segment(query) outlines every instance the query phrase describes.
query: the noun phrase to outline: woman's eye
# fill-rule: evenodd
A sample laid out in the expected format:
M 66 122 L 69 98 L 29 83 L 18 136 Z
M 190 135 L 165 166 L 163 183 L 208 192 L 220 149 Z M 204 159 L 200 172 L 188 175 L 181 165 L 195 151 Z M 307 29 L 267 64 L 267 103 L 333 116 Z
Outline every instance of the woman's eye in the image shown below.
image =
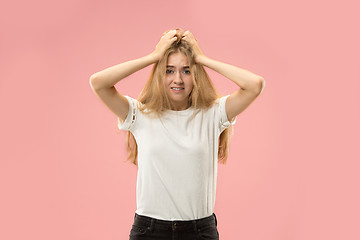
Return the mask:
M 189 70 L 185 70 L 184 73 L 186 74 L 190 74 L 190 71 Z
M 172 73 L 173 71 L 169 69 L 168 70 L 167 68 L 166 73 Z

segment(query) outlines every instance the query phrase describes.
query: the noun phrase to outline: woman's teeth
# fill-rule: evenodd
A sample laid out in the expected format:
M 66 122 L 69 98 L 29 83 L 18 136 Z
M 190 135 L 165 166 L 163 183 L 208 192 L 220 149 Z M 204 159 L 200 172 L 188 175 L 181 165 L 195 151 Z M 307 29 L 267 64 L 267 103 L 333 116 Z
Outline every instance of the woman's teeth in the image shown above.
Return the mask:
M 172 87 L 172 89 L 177 90 L 181 90 L 185 88 L 176 88 Z

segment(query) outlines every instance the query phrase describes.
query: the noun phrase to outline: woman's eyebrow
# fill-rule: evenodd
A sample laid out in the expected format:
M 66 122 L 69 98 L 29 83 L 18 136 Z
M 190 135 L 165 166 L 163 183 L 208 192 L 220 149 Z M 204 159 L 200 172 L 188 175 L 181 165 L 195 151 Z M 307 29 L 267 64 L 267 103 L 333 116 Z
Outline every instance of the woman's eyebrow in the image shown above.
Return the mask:
M 171 65 L 167 65 L 167 67 L 171 68 L 175 68 L 175 67 Z M 188 66 L 184 66 L 183 69 L 187 68 L 191 68 Z

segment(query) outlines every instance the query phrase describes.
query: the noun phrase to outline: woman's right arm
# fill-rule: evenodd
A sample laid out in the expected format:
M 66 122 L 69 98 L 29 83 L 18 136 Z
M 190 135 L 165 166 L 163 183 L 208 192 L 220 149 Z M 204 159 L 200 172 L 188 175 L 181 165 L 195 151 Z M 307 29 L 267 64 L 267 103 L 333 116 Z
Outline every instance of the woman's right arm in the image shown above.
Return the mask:
M 111 88 L 122 79 L 143 68 L 155 62 L 156 60 L 153 54 L 150 54 L 143 57 L 133 60 L 122 63 L 105 69 L 92 75 L 90 78 L 90 84 L 93 90 L 97 91 L 106 88 Z
M 108 108 L 121 119 L 125 122 L 129 108 L 129 104 L 126 98 L 118 92 L 114 86 L 117 83 L 122 79 L 143 68 L 149 65 L 158 61 L 163 55 L 166 50 L 177 38 L 175 36 L 176 32 L 175 30 L 169 31 L 163 35 L 155 49 L 152 53 L 140 58 L 122 63 L 105 69 L 90 76 L 90 85 L 93 91 Z
M 122 120 L 125 121 L 129 108 L 129 104 L 127 99 L 117 91 L 114 85 L 122 79 L 143 68 L 157 61 L 153 54 L 150 54 L 143 57 L 116 65 L 105 69 L 90 76 L 90 84 L 91 88 L 98 98 L 116 115 Z

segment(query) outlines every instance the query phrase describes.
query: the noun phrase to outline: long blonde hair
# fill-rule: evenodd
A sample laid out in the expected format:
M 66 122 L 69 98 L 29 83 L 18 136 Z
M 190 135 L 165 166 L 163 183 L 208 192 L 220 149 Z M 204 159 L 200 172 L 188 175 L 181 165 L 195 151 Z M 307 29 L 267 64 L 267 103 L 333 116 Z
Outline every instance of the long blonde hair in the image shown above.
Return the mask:
M 160 118 L 166 109 L 171 109 L 173 106 L 165 91 L 164 82 L 168 57 L 173 53 L 180 52 L 186 55 L 188 59 L 193 83 L 193 88 L 189 96 L 189 106 L 194 107 L 194 116 L 198 108 L 209 108 L 214 104 L 215 100 L 222 96 L 218 94 L 218 93 L 211 80 L 204 68 L 202 64 L 195 63 L 193 53 L 191 47 L 186 42 L 181 40 L 181 38 L 183 31 L 180 29 L 177 34 L 177 39 L 165 53 L 161 59 L 154 64 L 149 77 L 137 100 L 143 104 L 138 106 L 140 111 L 145 114 L 156 113 Z M 225 164 L 228 156 L 229 143 L 232 133 L 232 125 L 231 125 L 221 133 L 219 139 L 218 158 L 218 162 Z M 136 141 L 133 135 L 130 131 L 127 131 L 127 146 L 128 156 L 127 160 L 131 160 L 132 163 L 137 166 L 137 162 L 138 150 Z

